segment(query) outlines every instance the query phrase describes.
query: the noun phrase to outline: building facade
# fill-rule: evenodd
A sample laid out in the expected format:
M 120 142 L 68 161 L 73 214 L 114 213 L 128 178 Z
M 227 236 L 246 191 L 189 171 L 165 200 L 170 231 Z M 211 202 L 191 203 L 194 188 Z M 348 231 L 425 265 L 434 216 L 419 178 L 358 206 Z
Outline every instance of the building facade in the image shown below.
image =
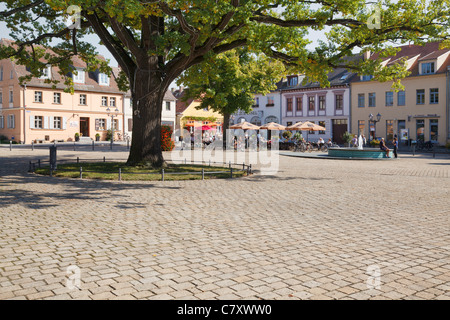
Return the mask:
M 281 88 L 281 102 L 282 124 L 288 126 L 300 122 L 310 121 L 327 129 L 324 131 L 318 131 L 302 132 L 303 136 L 311 141 L 315 141 L 321 138 L 326 141 L 331 138 L 334 143 L 343 144 L 342 135 L 349 130 L 351 101 L 350 96 L 350 87 L 349 83 L 356 74 L 339 67 L 328 75 L 330 86 L 326 88 L 322 88 L 318 82 L 309 82 L 303 83 L 304 76 L 300 75 L 294 75 L 288 76 Z M 360 57 L 354 57 L 355 60 Z
M 76 134 L 94 139 L 99 135 L 101 140 L 106 139 L 107 131 L 114 127 L 117 139 L 123 131 L 123 100 L 124 94 L 118 88 L 113 75 L 108 76 L 99 72 L 85 72 L 86 64 L 75 56 L 71 62 L 78 72 L 71 75 L 74 82 L 74 94 L 64 92 L 65 86 L 57 68 L 48 66 L 42 73 L 41 78 L 34 78 L 22 85 L 19 84 L 19 77 L 29 74 L 26 67 L 18 65 L 8 59 L 0 60 L 0 134 L 13 141 L 21 143 L 63 141 L 74 141 Z M 55 88 L 45 80 L 54 80 L 58 81 Z M 3 44 L 8 41 L 2 39 Z
M 389 65 L 405 60 L 411 75 L 402 80 L 405 89 L 398 92 L 392 91 L 392 82 L 380 82 L 371 80 L 371 77 L 358 77 L 351 82 L 352 92 L 352 133 L 359 134 L 364 134 L 371 139 L 383 137 L 388 141 L 392 141 L 393 137 L 397 135 L 403 145 L 409 144 L 413 140 L 432 141 L 441 145 L 445 145 L 449 138 L 448 89 L 449 81 L 450 49 L 439 49 L 439 43 L 435 42 L 423 46 L 411 45 L 402 46 L 396 56 L 384 58 L 383 65 Z M 369 59 L 376 59 L 378 55 L 372 55 Z

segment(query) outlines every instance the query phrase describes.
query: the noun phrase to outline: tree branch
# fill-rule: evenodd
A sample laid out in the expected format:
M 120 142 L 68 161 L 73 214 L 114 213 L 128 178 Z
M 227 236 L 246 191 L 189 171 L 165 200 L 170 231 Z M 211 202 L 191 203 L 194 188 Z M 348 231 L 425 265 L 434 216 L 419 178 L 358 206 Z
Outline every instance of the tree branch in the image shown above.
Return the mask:
M 17 8 L 9 10 L 9 11 L 0 12 L 0 17 L 7 17 L 12 15 L 18 12 L 22 12 L 37 6 L 45 2 L 43 1 L 45 0 L 38 0 L 38 1 L 30 3 L 30 4 Z

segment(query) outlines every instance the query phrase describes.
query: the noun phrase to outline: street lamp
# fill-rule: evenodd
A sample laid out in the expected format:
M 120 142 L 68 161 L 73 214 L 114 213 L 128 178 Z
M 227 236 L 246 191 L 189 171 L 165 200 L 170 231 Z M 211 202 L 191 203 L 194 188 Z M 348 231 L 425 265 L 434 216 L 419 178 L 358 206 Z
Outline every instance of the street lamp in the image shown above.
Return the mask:
M 380 121 L 381 119 L 381 114 L 379 113 L 376 115 L 376 119 L 375 119 L 373 114 L 371 113 L 369 116 L 369 130 L 370 128 L 370 122 L 373 122 L 374 126 L 374 138 L 376 138 L 376 123 Z M 369 143 L 370 141 L 370 133 L 369 135 Z
M 115 108 L 114 112 L 111 112 L 111 110 L 109 107 L 106 109 L 108 117 L 111 116 L 111 132 L 112 132 L 111 136 L 111 140 L 110 149 L 112 150 L 113 143 L 114 139 L 114 128 L 115 130 L 114 121 L 114 117 L 117 117 L 119 113 L 119 110 L 116 106 L 116 110 Z

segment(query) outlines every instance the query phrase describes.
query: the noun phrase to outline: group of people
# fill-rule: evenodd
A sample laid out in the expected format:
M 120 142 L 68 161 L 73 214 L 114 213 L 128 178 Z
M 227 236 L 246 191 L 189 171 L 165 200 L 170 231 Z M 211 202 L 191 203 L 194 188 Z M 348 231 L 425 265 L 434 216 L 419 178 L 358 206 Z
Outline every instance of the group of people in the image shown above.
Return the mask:
M 366 145 L 366 139 L 364 135 L 361 135 L 361 142 L 355 134 L 351 142 L 353 147 L 362 147 Z M 390 150 L 387 146 L 384 138 L 381 138 L 379 146 L 380 146 L 380 150 L 385 151 L 386 153 L 386 157 L 389 158 L 390 156 Z M 395 158 L 399 157 L 398 156 L 398 140 L 397 135 L 395 135 L 393 141 L 393 153 Z M 361 146 L 358 144 L 362 143 L 362 145 Z

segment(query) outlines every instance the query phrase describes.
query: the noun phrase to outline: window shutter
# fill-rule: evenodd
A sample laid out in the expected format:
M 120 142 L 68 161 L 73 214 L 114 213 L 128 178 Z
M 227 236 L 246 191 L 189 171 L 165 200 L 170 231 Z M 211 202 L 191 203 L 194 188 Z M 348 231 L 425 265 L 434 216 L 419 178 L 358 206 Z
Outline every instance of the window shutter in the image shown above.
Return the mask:
M 123 127 L 122 122 L 122 118 L 119 118 L 118 121 L 118 126 L 117 130 L 122 131 Z
M 33 115 L 31 115 L 30 118 L 30 128 L 33 129 L 35 128 L 35 120 Z
M 107 121 L 107 130 L 111 130 L 111 119 L 108 118 Z
M 43 118 L 44 122 L 43 127 L 45 129 L 49 129 L 49 117 L 45 116 L 43 117 L 44 119 Z
M 63 130 L 66 130 L 67 126 L 67 121 L 66 117 L 63 117 L 63 121 L 62 126 Z
M 49 127 L 50 129 L 54 129 L 54 118 L 55 117 L 51 116 L 49 118 Z
M 11 115 L 11 128 L 13 128 L 14 130 L 15 126 L 15 115 Z

